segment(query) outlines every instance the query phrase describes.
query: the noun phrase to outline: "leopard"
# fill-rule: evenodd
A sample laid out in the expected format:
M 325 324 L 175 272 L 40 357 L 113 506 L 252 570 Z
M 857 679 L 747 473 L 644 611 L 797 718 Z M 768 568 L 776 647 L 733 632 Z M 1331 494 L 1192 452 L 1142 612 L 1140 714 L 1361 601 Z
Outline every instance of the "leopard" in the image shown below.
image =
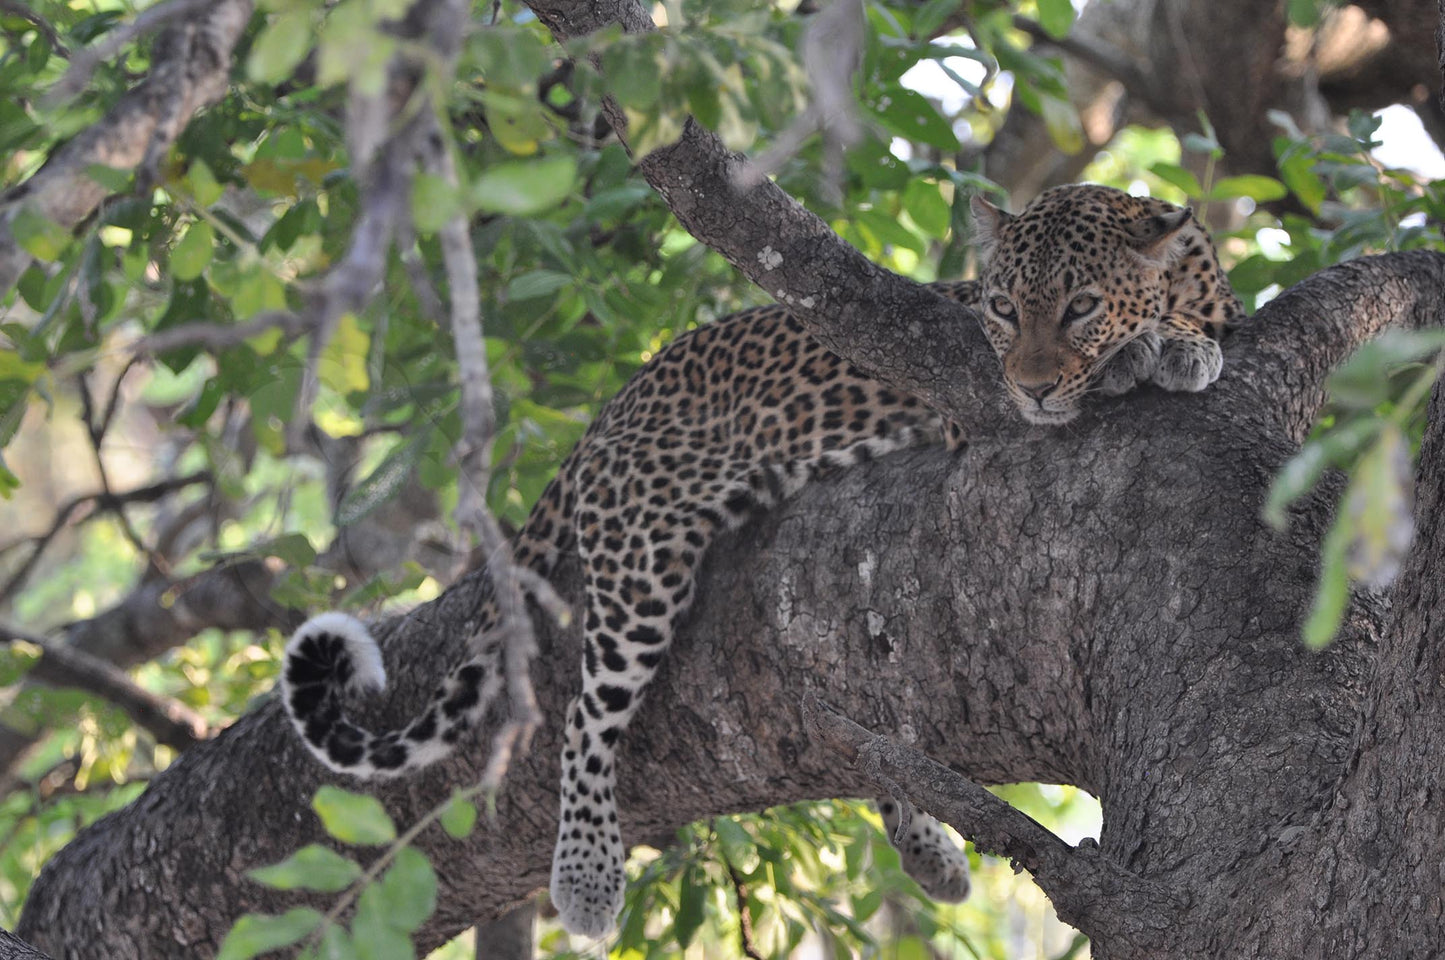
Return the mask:
M 565 929 L 599 938 L 613 929 L 623 904 L 626 856 L 616 799 L 618 744 L 691 606 L 700 563 L 711 544 L 822 475 L 923 443 L 963 450 L 970 431 L 820 345 L 794 313 L 780 304 L 741 311 L 682 333 L 644 365 L 597 415 L 511 542 L 514 563 L 546 579 L 568 554 L 581 562 L 582 689 L 564 713 L 559 816 L 549 893 Z M 938 282 L 931 289 L 974 313 L 998 359 L 1006 394 L 1024 421 L 1051 426 L 1072 421 L 1088 393 L 1120 394 L 1144 383 L 1184 393 L 1205 389 L 1222 371 L 1221 336 L 1244 318 L 1206 230 L 1187 208 L 1097 185 L 1072 184 L 1047 190 L 1015 216 L 977 195 L 970 200 L 981 267 L 977 280 Z M 498 621 L 496 604 L 488 600 L 476 616 L 480 648 L 446 677 L 420 714 L 397 729 L 377 732 L 359 727 L 344 711 L 345 698 L 384 688 L 385 672 L 377 644 L 363 624 L 345 614 L 324 613 L 298 628 L 285 648 L 280 698 L 305 746 L 329 769 L 361 778 L 393 777 L 448 756 L 476 724 L 499 686 L 498 650 L 485 640 Z M 905 868 L 935 900 L 959 901 L 969 893 L 968 855 L 929 814 L 889 797 L 878 805 Z

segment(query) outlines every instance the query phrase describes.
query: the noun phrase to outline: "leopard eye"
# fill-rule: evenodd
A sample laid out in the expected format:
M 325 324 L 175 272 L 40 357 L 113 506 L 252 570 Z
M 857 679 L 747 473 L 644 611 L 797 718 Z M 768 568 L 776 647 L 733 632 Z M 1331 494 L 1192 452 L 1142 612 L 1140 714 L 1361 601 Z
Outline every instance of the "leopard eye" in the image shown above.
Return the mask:
M 1081 293 L 1074 296 L 1065 309 L 1063 319 L 1065 325 L 1090 314 L 1097 308 L 1100 302 L 1100 297 L 1090 293 Z
M 1016 315 L 1016 310 L 1010 299 L 1005 296 L 999 295 L 995 295 L 990 299 L 989 304 L 990 309 L 999 317 L 1006 320 L 1013 321 Z

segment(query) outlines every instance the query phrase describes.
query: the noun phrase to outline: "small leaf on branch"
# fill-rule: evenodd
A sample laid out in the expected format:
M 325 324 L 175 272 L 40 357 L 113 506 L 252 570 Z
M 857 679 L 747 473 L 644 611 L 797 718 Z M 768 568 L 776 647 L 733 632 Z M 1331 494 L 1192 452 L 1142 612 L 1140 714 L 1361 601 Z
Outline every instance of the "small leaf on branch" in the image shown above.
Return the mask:
M 576 179 L 576 160 L 570 156 L 560 155 L 536 160 L 507 162 L 496 165 L 483 172 L 472 186 L 471 199 L 480 211 L 518 216 L 527 216 L 542 212 L 558 205 L 570 195 Z
M 322 892 L 337 892 L 345 889 L 361 875 L 361 869 L 355 862 L 321 845 L 313 844 L 304 847 L 282 862 L 248 871 L 248 876 L 260 883 L 281 890 L 301 889 Z
M 347 843 L 365 845 L 388 844 L 396 838 L 396 829 L 390 817 L 376 798 L 343 790 L 332 785 L 320 787 L 311 804 L 320 817 L 324 827 L 330 836 Z
M 295 944 L 316 929 L 323 921 L 321 914 L 310 908 L 297 908 L 279 916 L 259 914 L 247 914 L 238 919 L 226 936 L 217 955 L 217 960 L 245 960 Z

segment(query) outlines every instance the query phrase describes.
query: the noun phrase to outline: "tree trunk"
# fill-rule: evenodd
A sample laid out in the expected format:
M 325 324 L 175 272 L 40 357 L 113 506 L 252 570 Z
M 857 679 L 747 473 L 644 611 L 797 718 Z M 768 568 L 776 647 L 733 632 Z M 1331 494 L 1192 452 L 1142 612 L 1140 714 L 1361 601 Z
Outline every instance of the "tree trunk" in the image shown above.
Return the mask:
M 626 838 L 653 839 L 697 818 L 810 798 L 871 793 L 866 777 L 808 739 L 799 710 L 809 692 L 870 728 L 899 737 L 981 784 L 1029 780 L 1077 784 L 1100 797 L 1106 818 L 1099 848 L 1064 852 L 1085 872 L 1115 878 L 1112 896 L 1076 897 L 1070 871 L 1038 879 L 1103 958 L 1427 956 L 1445 940 L 1439 902 L 1441 675 L 1442 415 L 1436 400 L 1417 510 L 1422 532 L 1390 613 L 1380 601 L 1357 601 L 1339 641 L 1318 655 L 1302 648 L 1297 625 L 1310 597 L 1332 483 L 1294 512 L 1284 534 L 1262 525 L 1259 508 L 1273 472 L 1298 445 L 1323 399 L 1323 375 L 1354 347 L 1389 324 L 1434 325 L 1445 296 L 1445 257 L 1417 252 L 1356 261 L 1318 275 L 1268 305 L 1228 346 L 1224 378 L 1202 395 L 1139 394 L 1098 403 L 1064 431 L 1006 425 L 956 457 L 937 449 L 906 453 L 814 484 L 767 519 L 722 540 L 705 566 L 697 608 L 623 746 L 620 801 Z M 321 838 L 307 801 L 324 777 L 271 701 L 180 758 L 136 803 L 87 830 L 52 860 L 33 889 L 18 933 L 54 956 L 160 957 L 209 955 L 241 911 L 278 912 L 299 902 L 246 881 L 241 873 Z M 494 821 L 460 844 L 432 830 L 420 842 L 443 878 L 439 910 L 418 936 L 423 950 L 513 907 L 545 883 L 556 819 L 557 723 L 580 678 L 577 637 L 544 629 L 535 683 L 548 724 L 509 774 Z M 393 687 L 367 718 L 394 722 L 412 713 L 463 649 L 481 588 L 474 577 L 382 630 Z M 379 791 L 397 821 L 408 823 L 481 771 L 480 749 Z M 576 569 L 563 568 L 557 582 L 575 595 Z M 954 822 L 965 836 L 985 833 L 977 823 Z

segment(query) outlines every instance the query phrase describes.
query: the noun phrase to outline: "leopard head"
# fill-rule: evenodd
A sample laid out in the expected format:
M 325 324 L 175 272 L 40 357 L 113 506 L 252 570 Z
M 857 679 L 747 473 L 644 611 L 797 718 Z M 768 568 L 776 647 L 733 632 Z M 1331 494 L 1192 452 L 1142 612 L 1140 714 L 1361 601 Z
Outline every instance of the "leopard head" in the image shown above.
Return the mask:
M 1015 217 L 976 195 L 971 199 L 982 258 L 980 313 L 985 334 L 1001 359 L 1006 389 L 1027 421 L 1042 424 L 1065 424 L 1077 415 L 1080 401 L 1108 361 L 1130 341 L 1157 328 L 1169 290 L 1168 268 L 1179 257 L 1180 234 L 1193 220 L 1189 211 L 1158 200 L 1134 197 L 1116 189 L 1076 183 L 1047 190 Z

